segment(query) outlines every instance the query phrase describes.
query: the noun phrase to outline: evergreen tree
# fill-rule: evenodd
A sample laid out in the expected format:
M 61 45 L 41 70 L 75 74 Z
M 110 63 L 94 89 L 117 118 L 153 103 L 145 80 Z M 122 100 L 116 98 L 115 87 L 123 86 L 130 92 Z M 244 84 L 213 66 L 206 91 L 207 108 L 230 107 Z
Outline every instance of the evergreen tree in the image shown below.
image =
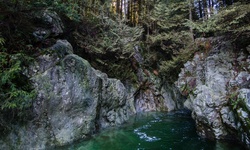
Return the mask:
M 131 27 L 126 24 L 126 20 L 121 18 L 115 14 L 110 14 L 108 18 L 104 10 L 101 15 L 94 15 L 89 19 L 86 20 L 82 23 L 88 28 L 81 28 L 77 30 L 79 31 L 74 32 L 74 37 L 76 42 L 79 49 L 76 53 L 88 59 L 93 66 L 107 73 L 111 77 L 115 77 L 124 80 L 130 78 L 136 78 L 131 67 L 131 58 L 134 53 L 134 47 L 140 44 L 140 39 L 142 35 L 143 29 L 140 27 Z M 125 73 L 119 70 L 126 70 Z
M 185 48 L 191 43 L 193 43 L 192 33 L 190 29 L 184 25 L 186 21 L 190 18 L 190 8 L 192 13 L 192 7 L 189 5 L 190 1 L 159 1 L 155 6 L 150 17 L 150 22 L 154 22 L 150 28 L 151 32 L 147 37 L 146 42 L 149 50 L 145 52 L 145 55 L 148 67 L 152 67 L 151 69 L 157 70 L 160 69 L 161 76 L 170 81 L 170 74 L 172 75 L 178 73 L 174 70 L 181 67 L 181 65 L 186 59 L 175 58 L 182 55 L 178 55 L 187 49 Z
M 216 35 L 229 35 L 235 38 L 237 38 L 244 34 L 245 36 L 249 37 L 250 25 L 250 4 L 244 3 L 236 3 L 233 5 L 220 10 L 220 12 L 216 15 L 215 15 L 204 21 L 194 21 L 188 20 L 186 24 L 187 26 L 192 28 L 195 30 L 197 35 L 205 37 L 207 36 Z

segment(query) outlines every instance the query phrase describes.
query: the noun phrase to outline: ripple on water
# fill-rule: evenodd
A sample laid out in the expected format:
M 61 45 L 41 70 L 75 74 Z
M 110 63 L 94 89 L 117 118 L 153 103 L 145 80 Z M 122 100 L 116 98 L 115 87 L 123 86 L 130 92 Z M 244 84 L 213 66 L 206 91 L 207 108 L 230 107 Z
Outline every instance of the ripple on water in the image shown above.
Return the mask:
M 177 150 L 181 150 L 185 149 L 196 150 L 239 150 L 243 149 L 238 143 L 233 143 L 235 144 L 216 141 L 212 141 L 205 139 L 199 137 L 196 133 L 195 124 L 189 115 L 182 112 L 171 113 L 149 113 L 139 114 L 131 118 L 126 124 L 119 128 L 115 128 L 103 131 L 100 134 L 93 136 L 92 140 L 84 141 L 67 146 L 58 148 L 58 149 L 63 150 L 137 150 L 171 150 L 169 149 Z
M 148 136 L 146 132 L 144 132 L 140 131 L 144 129 L 145 130 L 151 130 L 149 128 L 152 126 L 148 124 L 146 125 L 144 125 L 141 127 L 134 129 L 134 133 L 138 135 L 141 140 L 144 140 L 148 142 L 152 142 L 157 141 L 162 139 L 160 138 L 155 137 L 157 136 Z

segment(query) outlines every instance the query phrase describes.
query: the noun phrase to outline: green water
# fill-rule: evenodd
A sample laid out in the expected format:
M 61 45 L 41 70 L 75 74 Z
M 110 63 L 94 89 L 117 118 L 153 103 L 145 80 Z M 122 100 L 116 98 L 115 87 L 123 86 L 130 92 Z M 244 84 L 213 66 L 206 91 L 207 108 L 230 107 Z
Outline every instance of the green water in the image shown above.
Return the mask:
M 196 134 L 195 127 L 195 123 L 187 113 L 183 111 L 179 111 L 174 113 L 148 113 L 138 114 L 135 116 L 131 117 L 129 121 L 122 126 L 118 128 L 114 128 L 103 131 L 98 134 L 93 136 L 90 140 L 72 144 L 71 145 L 60 149 L 75 150 L 240 150 L 244 148 L 239 145 L 232 142 L 224 142 L 212 141 L 205 139 L 201 138 Z

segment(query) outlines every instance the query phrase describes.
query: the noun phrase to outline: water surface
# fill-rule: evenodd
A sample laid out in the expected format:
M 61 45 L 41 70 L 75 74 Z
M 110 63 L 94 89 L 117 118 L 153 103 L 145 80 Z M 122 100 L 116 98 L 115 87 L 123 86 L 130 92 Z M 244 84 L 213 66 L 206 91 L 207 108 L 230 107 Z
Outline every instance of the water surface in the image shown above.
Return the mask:
M 194 121 L 191 119 L 190 115 L 184 111 L 177 111 L 179 112 L 166 113 L 154 112 L 139 114 L 130 118 L 130 120 L 122 126 L 118 128 L 113 128 L 103 131 L 99 134 L 94 135 L 90 140 L 86 141 L 82 141 L 60 149 L 75 150 L 239 150 L 244 149 L 239 144 L 231 142 L 225 142 L 213 141 L 206 139 L 201 138 L 196 134 Z

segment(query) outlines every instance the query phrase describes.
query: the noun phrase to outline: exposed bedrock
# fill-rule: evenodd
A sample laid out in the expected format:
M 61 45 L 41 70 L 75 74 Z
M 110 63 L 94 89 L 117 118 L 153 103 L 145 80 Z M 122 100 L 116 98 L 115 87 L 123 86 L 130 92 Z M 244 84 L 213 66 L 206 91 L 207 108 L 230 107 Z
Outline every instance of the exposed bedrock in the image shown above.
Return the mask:
M 237 139 L 242 142 L 250 148 L 250 118 L 249 120 L 250 110 L 249 108 L 250 104 L 250 57 L 249 52 L 238 52 L 234 51 L 233 45 L 222 37 L 216 37 L 218 38 L 201 39 L 197 42 L 205 42 L 209 41 L 213 47 L 207 52 L 200 52 L 196 53 L 192 61 L 187 62 L 179 75 L 179 78 L 175 85 L 179 88 L 183 95 L 187 96 L 187 100 L 184 102 L 184 106 L 192 111 L 192 116 L 196 121 L 198 133 L 202 136 L 210 138 L 221 139 Z

